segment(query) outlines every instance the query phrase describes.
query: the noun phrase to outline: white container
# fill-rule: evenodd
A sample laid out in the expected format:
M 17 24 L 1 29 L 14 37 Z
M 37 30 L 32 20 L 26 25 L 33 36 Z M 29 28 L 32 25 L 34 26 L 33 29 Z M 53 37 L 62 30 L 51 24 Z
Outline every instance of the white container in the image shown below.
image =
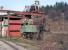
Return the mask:
M 6 37 L 8 33 L 8 19 L 4 19 L 2 22 L 2 37 Z
M 8 27 L 3 27 L 2 30 L 2 37 L 6 37 L 8 32 Z

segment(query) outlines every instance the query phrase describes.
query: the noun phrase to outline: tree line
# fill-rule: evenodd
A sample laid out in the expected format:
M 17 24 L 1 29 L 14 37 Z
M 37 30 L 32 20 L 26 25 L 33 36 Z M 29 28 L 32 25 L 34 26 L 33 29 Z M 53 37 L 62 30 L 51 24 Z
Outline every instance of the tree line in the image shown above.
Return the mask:
M 64 14 L 64 18 L 67 22 L 68 18 L 68 4 L 65 2 L 57 2 L 53 5 L 49 5 L 43 6 L 39 9 L 44 12 L 45 12 L 45 14 L 49 15 L 49 18 L 51 18 L 55 20 L 57 19 L 55 18 L 59 19 L 61 15 L 62 12 Z

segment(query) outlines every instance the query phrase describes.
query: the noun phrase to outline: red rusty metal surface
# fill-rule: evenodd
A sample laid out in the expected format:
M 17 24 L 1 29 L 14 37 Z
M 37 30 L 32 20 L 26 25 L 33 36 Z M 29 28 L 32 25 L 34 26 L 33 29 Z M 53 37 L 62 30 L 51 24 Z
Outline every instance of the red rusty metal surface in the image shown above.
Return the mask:
M 21 23 L 8 23 L 11 25 L 21 25 Z
M 9 36 L 14 37 L 20 37 L 21 36 L 20 32 L 9 32 Z
M 21 26 L 19 25 L 10 25 L 9 28 L 9 30 L 20 30 Z
M 15 37 L 19 37 L 21 35 L 20 30 L 21 26 L 19 25 L 11 25 L 10 24 L 9 29 L 10 36 Z
M 21 26 L 20 23 L 22 22 L 19 20 L 10 20 L 9 23 L 9 36 L 13 37 L 17 37 L 21 36 L 20 30 Z

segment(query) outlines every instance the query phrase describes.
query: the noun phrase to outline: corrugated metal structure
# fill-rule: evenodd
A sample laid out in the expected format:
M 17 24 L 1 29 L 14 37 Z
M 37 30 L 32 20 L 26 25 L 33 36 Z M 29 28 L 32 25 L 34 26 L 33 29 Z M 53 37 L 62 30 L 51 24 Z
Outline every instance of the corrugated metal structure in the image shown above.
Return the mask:
M 12 36 L 15 37 L 20 36 L 20 32 L 21 24 L 20 26 L 21 23 L 20 18 L 13 17 L 15 18 L 10 17 L 9 20 L 9 34 L 12 38 Z
M 2 19 L 0 22 L 0 33 L 2 37 L 8 37 L 6 36 L 15 37 L 19 37 L 24 33 L 37 33 L 38 32 L 38 28 L 37 27 L 40 23 L 39 19 L 38 21 L 36 17 L 37 15 L 41 20 L 43 17 L 43 13 L 38 13 L 34 12 L 36 13 L 32 12 L 18 12 L 12 15 L 9 15 L 1 17 Z M 16 16 L 13 15 L 17 14 L 16 15 Z M 42 24 L 42 19 L 41 22 Z M 35 16 L 35 14 L 36 14 L 36 15 Z M 19 15 L 21 16 L 18 16 Z M 36 20 L 37 20 L 37 21 L 36 22 Z
M 42 12 L 36 11 L 39 9 L 32 10 L 31 8 L 31 11 L 27 12 L 16 12 L 12 14 L 9 14 L 9 13 L 5 16 L 0 16 L 2 19 L 1 21 L 0 19 L 0 33 L 2 36 L 3 37 L 9 37 L 7 36 L 12 37 L 20 37 L 20 36 L 25 34 L 29 34 L 28 37 L 30 34 L 30 37 L 32 33 L 34 36 L 34 33 L 38 33 L 39 29 L 40 28 L 38 28 L 40 24 L 40 27 L 43 23 L 44 13 Z M 35 8 L 36 8 L 36 7 L 35 6 Z

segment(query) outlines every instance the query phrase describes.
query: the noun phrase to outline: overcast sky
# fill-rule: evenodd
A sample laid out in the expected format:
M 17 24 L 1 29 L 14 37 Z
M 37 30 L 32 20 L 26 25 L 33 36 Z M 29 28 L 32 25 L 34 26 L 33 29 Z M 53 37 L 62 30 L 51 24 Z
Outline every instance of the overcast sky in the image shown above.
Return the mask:
M 4 6 L 4 9 L 8 9 L 13 10 L 22 11 L 23 10 L 25 5 L 29 5 L 33 4 L 35 0 L 0 0 L 0 6 Z M 66 2 L 68 3 L 68 0 L 39 0 L 41 5 L 45 5 L 43 6 L 49 5 L 53 5 L 57 2 L 63 2 L 61 1 Z

